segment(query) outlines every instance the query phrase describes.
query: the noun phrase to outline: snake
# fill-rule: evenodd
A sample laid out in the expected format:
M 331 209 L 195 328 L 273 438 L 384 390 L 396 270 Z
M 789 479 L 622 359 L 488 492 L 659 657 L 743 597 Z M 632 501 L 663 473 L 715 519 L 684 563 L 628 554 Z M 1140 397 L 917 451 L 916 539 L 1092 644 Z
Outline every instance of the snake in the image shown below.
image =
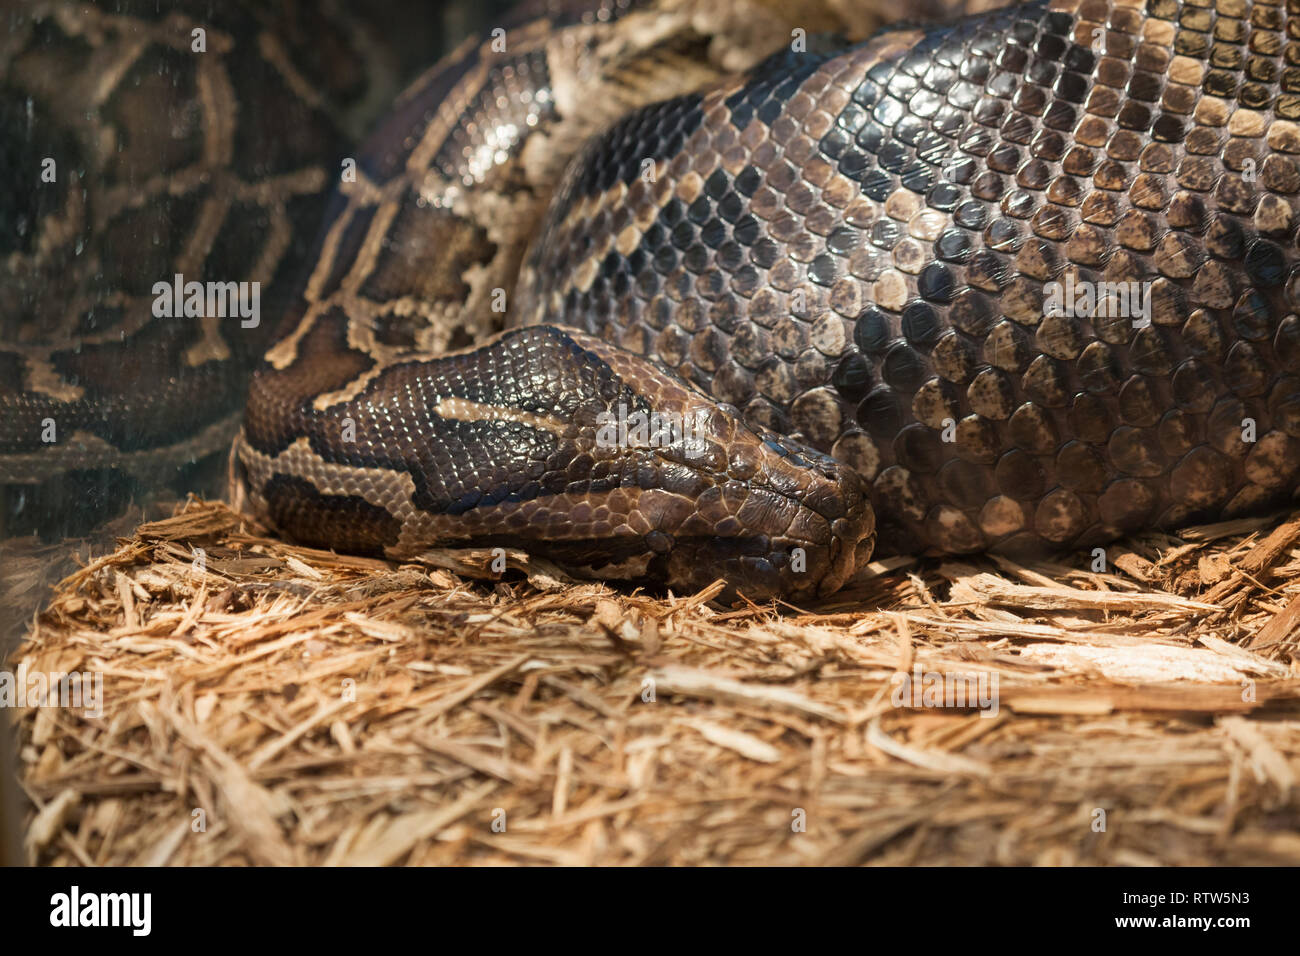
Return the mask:
M 763 4 L 674 0 L 561 0 L 526 5 L 431 68 L 398 97 L 344 165 L 272 341 L 251 369 L 241 421 L 223 422 L 232 501 L 273 530 L 308 545 L 407 559 L 436 547 L 524 548 L 579 576 L 698 589 L 721 577 L 732 594 L 753 599 L 826 597 L 879 555 L 1091 552 L 1136 531 L 1251 515 L 1293 501 L 1300 469 L 1300 334 L 1296 204 L 1300 191 L 1300 28 L 1290 28 L 1289 5 L 1252 0 L 1038 0 L 934 22 L 895 24 L 861 38 L 820 34 Z M 0 470 L 41 459 L 22 401 L 55 402 L 72 384 L 64 367 L 0 348 L 10 382 L 0 434 Z M 233 319 L 208 316 L 176 326 L 257 347 Z M 106 452 L 150 455 L 158 440 L 127 450 L 111 427 L 99 428 Z M 173 418 L 196 416 L 163 389 L 150 400 Z M 100 425 L 135 407 L 89 403 Z M 175 257 L 148 273 L 168 280 Z

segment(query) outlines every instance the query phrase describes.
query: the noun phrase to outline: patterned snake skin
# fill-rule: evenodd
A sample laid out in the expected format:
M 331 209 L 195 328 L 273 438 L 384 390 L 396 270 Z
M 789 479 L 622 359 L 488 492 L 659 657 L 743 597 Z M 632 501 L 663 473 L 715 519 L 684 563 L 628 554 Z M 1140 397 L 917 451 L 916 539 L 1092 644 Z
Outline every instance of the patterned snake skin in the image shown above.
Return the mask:
M 292 299 L 294 279 L 309 263 L 312 241 L 346 146 L 369 127 L 400 89 L 401 49 L 376 41 L 375 26 L 334 0 L 302 5 L 294 0 L 169 0 L 165 4 L 132 0 L 0 0 L 0 276 L 0 537 L 39 529 L 49 538 L 83 532 L 72 511 L 93 523 L 113 516 L 125 502 L 108 492 L 172 485 L 171 493 L 202 489 L 194 464 L 228 449 L 238 428 L 250 372 L 273 339 L 277 319 Z M 260 283 L 262 321 L 252 328 L 216 316 L 161 320 L 153 314 L 153 285 L 180 273 L 188 280 Z M 372 0 L 374 16 L 418 0 Z M 414 26 L 405 35 L 429 38 Z
M 1300 471 L 1300 367 L 1295 204 L 1300 192 L 1300 35 L 1285 6 L 1242 0 L 1048 0 L 936 25 L 896 27 L 853 46 L 805 42 L 756 7 L 681 1 L 524 15 L 491 41 L 469 46 L 409 89 L 357 157 L 357 177 L 341 184 L 300 299 L 254 380 L 231 465 L 240 504 L 306 543 L 405 556 L 444 542 L 529 547 L 580 573 L 698 586 L 721 575 L 747 596 L 826 594 L 841 585 L 873 552 L 1035 552 L 1095 546 L 1137 529 L 1260 510 L 1293 496 Z M 695 422 L 695 435 L 666 443 L 601 427 L 626 412 Z

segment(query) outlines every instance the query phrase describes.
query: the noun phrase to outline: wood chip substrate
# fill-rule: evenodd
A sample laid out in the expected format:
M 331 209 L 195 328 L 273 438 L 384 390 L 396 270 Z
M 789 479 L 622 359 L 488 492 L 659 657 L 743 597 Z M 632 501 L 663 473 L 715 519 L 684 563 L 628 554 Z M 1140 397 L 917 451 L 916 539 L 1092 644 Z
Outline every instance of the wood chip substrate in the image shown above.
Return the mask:
M 146 523 L 64 579 L 4 667 L 11 676 L 77 673 L 103 683 L 97 700 L 18 700 L 19 768 L 27 800 L 26 853 L 41 865 L 363 864 L 751 864 L 1096 865 L 1300 863 L 1300 515 L 1234 522 L 1145 536 L 1065 564 L 1020 564 L 998 557 L 881 560 L 847 590 L 816 607 L 716 605 L 720 584 L 695 595 L 653 594 L 574 580 L 526 554 L 445 550 L 405 565 L 295 547 L 266 535 L 224 505 L 191 500 L 168 519 Z

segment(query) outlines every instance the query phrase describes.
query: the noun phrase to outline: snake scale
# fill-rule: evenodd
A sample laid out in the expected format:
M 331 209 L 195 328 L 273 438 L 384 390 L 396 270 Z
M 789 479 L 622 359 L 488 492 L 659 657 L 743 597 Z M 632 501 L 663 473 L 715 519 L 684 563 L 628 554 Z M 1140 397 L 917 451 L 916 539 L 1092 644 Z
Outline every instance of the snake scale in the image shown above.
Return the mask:
M 338 185 L 274 342 L 254 372 L 229 467 L 236 502 L 274 528 L 304 543 L 404 557 L 441 544 L 526 547 L 579 574 L 698 587 L 720 576 L 748 597 L 827 595 L 876 553 L 1038 552 L 1095 547 L 1139 529 L 1256 512 L 1292 499 L 1300 472 L 1300 283 L 1295 251 L 1300 175 L 1300 31 L 1288 17 L 1297 0 L 1042 0 L 922 25 L 896 25 L 857 42 L 823 40 L 758 4 L 563 0 L 525 8 L 433 68 L 397 99 Z M 105 452 L 148 455 L 204 416 L 161 391 L 142 404 L 112 402 L 67 364 L 0 347 L 0 467 L 9 480 L 34 480 L 44 452 L 31 437 L 52 403 L 78 398 Z M 207 328 L 209 353 L 193 340 L 171 360 L 219 366 L 264 344 L 227 319 L 145 321 L 117 342 Z M 239 183 L 278 211 L 293 188 L 286 172 L 263 190 Z M 168 279 L 194 243 L 159 255 L 145 277 Z M 148 408 L 160 410 L 152 430 L 116 425 Z

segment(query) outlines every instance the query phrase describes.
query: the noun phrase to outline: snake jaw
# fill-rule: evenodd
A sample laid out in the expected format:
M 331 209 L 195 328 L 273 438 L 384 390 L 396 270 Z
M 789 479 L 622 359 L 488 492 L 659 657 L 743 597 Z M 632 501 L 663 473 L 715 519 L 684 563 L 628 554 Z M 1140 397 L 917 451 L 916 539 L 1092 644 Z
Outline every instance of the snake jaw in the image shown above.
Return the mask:
M 754 600 L 824 596 L 838 589 L 870 557 L 876 525 L 866 485 L 853 469 L 802 443 L 763 429 L 750 429 L 736 407 L 713 400 L 659 365 L 578 335 L 573 336 L 617 367 L 621 381 L 631 387 L 639 403 L 663 418 L 689 423 L 679 441 L 641 450 L 659 462 L 661 481 L 668 486 L 675 469 L 706 489 L 696 494 L 695 507 L 689 515 L 665 513 L 653 533 L 669 536 L 665 580 L 670 586 L 700 588 L 723 576 L 729 584 L 723 598 L 742 594 Z
M 838 589 L 869 558 L 874 541 L 875 522 L 866 485 L 854 470 L 805 445 L 763 430 L 751 430 L 733 408 L 709 402 L 698 419 L 704 430 L 696 436 L 696 456 L 682 458 L 678 448 L 659 449 L 660 455 L 688 468 L 711 486 L 697 498 L 695 511 L 682 526 L 658 529 L 675 536 L 666 576 L 670 586 L 703 587 L 722 576 L 729 584 L 723 598 L 741 595 L 753 599 L 822 597 Z M 678 397 L 668 392 L 656 396 L 674 406 Z
M 833 478 L 820 476 L 801 498 L 778 492 L 757 480 L 744 488 L 745 500 L 729 521 L 715 523 L 712 535 L 675 538 L 665 578 L 670 586 L 700 588 L 721 577 L 727 581 L 724 601 L 741 595 L 756 602 L 779 597 L 796 600 L 829 595 L 840 587 L 869 559 L 874 541 L 874 516 L 861 479 L 848 469 Z M 840 511 L 840 518 L 827 517 L 825 510 Z
M 875 542 L 875 520 L 866 483 L 853 469 L 807 446 L 765 431 L 758 434 L 763 446 L 775 456 L 775 462 L 768 462 L 762 480 L 773 487 L 795 485 L 794 492 L 806 517 L 806 581 L 792 581 L 788 594 L 795 595 L 814 593 L 824 597 L 838 589 L 862 566 L 869 561 Z
M 825 597 L 840 589 L 853 575 L 870 561 L 874 548 L 876 533 L 874 512 L 865 482 L 852 469 L 844 468 L 840 481 L 846 507 L 845 516 L 831 523 L 832 536 L 831 569 L 820 582 L 817 593 L 819 597 Z

